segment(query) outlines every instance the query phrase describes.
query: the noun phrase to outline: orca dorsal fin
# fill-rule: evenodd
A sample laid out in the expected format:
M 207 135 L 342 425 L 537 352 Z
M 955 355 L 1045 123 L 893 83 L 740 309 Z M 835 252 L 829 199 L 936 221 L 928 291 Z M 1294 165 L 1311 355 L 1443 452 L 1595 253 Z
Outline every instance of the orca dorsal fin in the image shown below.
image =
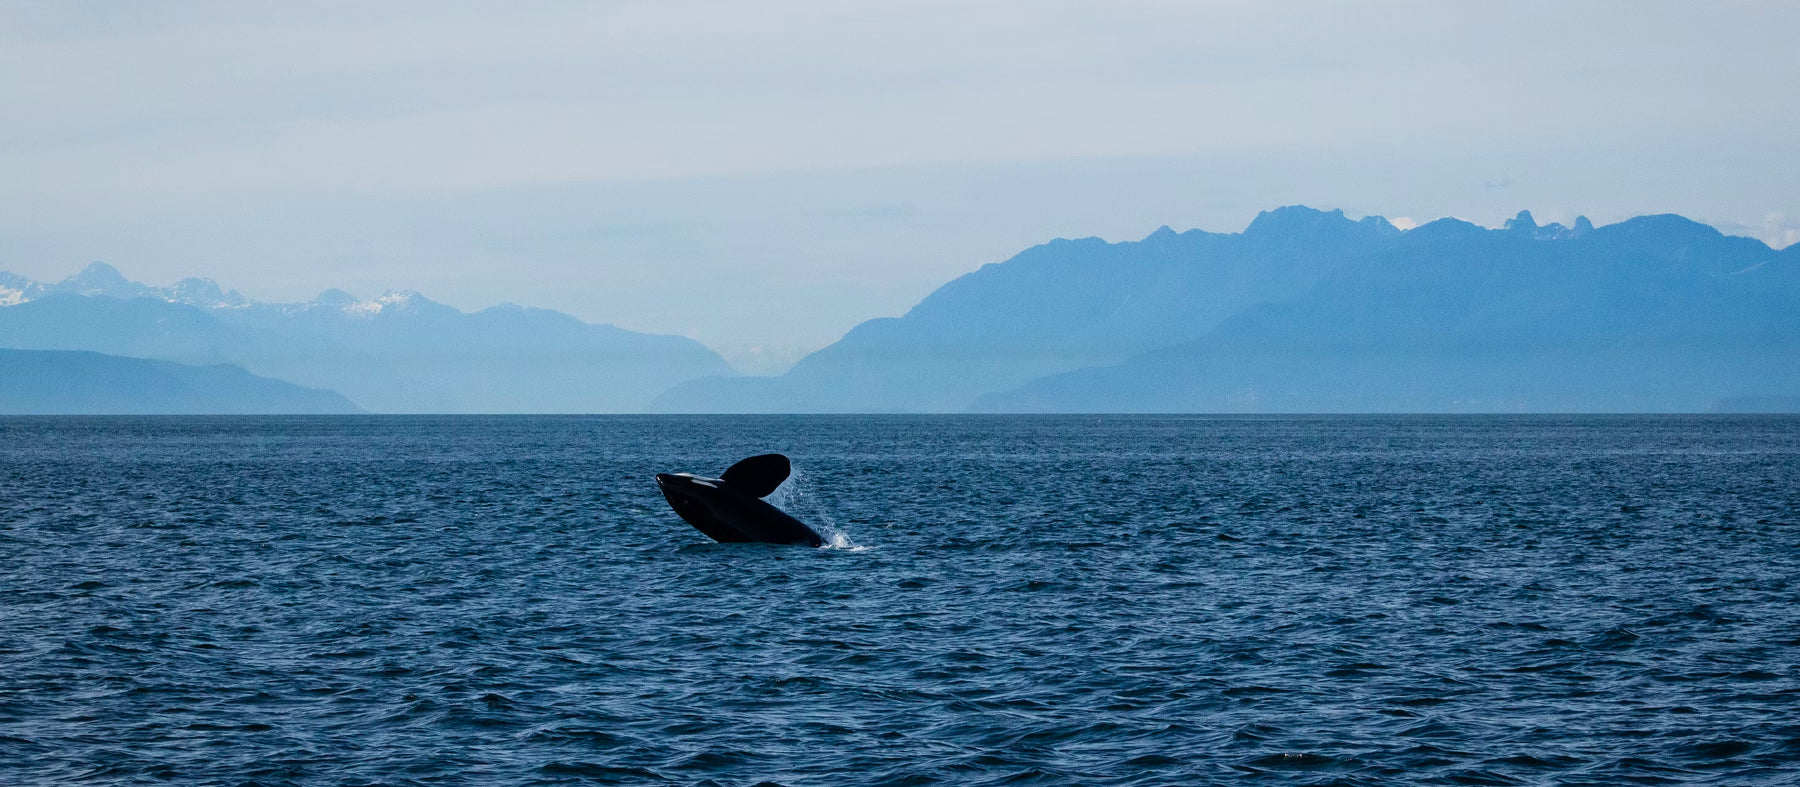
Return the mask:
M 750 457 L 734 464 L 721 475 L 721 479 L 738 491 L 759 498 L 764 497 L 775 491 L 790 474 L 791 466 L 789 459 L 782 454 L 767 454 Z

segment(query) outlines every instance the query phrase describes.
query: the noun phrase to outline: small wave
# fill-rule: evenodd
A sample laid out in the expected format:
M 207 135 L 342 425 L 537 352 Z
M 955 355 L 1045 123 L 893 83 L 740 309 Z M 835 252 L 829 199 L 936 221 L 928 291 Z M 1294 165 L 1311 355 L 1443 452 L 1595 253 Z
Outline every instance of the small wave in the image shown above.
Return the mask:
M 343 422 L 161 420 L 149 426 L 190 438 L 139 440 L 133 420 L 106 427 L 95 461 L 0 463 L 7 504 L 26 512 L 0 525 L 0 661 L 0 783 L 522 783 L 905 784 L 1206 784 L 1253 778 L 1272 784 L 1800 783 L 1800 739 L 1788 724 L 1799 679 L 1789 654 L 1800 641 L 1790 528 L 1692 526 L 1689 521 L 1791 522 L 1800 505 L 1800 425 L 1680 420 L 1323 420 L 1217 421 L 903 418 L 397 419 L 369 416 Z M 826 548 L 714 543 L 678 524 L 641 472 L 717 443 L 807 445 L 808 468 L 771 499 L 827 538 Z M 1725 462 L 1681 453 L 1728 426 L 1760 453 Z M 1673 514 L 1617 523 L 1618 489 L 1653 489 Z M 68 421 L 41 440 L 0 440 L 0 454 L 88 439 L 89 423 Z M 138 521 L 188 521 L 176 532 L 130 529 Z M 248 439 L 283 460 L 245 462 Z M 1441 511 L 1450 524 L 1423 526 L 1413 509 Z M 1133 495 L 1088 480 L 1135 478 Z M 1244 499 L 1262 500 L 1261 514 L 1234 514 Z

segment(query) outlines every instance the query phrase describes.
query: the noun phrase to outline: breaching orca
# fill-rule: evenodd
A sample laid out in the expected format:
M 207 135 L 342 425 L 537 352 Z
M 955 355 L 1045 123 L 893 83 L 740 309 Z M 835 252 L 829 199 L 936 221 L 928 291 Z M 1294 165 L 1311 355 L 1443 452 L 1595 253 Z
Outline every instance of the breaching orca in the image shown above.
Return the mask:
M 788 458 L 778 453 L 749 457 L 730 467 L 717 479 L 685 473 L 658 474 L 655 478 L 663 494 L 678 515 L 704 534 L 721 543 L 759 542 L 820 547 L 826 542 L 816 531 L 761 499 L 775 491 L 792 471 Z

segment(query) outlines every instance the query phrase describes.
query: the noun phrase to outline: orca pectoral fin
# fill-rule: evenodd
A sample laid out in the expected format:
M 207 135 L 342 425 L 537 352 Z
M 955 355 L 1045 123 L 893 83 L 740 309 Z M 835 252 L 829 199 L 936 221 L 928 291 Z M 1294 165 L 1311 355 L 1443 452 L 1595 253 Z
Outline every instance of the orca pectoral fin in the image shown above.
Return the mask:
M 790 474 L 791 466 L 789 459 L 781 454 L 766 454 L 747 458 L 733 465 L 720 476 L 733 489 L 757 498 L 765 497 L 775 491 Z

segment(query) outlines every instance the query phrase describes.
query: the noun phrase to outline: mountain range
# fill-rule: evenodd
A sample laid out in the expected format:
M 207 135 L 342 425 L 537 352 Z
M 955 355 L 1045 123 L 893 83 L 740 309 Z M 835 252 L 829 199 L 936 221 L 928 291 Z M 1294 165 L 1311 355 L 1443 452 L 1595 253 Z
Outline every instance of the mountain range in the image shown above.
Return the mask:
M 1404 233 L 1389 246 L 1344 264 L 1295 300 L 1246 308 L 1201 337 L 1135 356 L 1116 365 L 1072 371 L 980 397 L 971 408 L 979 411 L 1116 412 L 1645 412 L 1732 409 L 1731 401 L 1800 393 L 1800 254 L 1776 252 L 1758 241 L 1728 236 L 1677 216 L 1647 216 L 1585 232 L 1543 231 L 1524 213 L 1500 231 L 1446 219 Z
M 79 351 L 0 350 L 0 414 L 347 414 L 361 411 L 339 394 L 253 375 L 234 365 L 197 366 Z
M 589 324 L 563 313 L 506 304 L 470 314 L 407 291 L 391 292 L 367 301 L 333 289 L 306 303 L 258 303 L 206 280 L 189 279 L 161 289 L 130 281 L 105 263 L 94 263 L 73 277 L 51 285 L 0 273 L 0 346 L 17 349 L 78 350 L 191 364 L 235 364 L 254 374 L 341 393 L 361 407 L 378 412 L 630 412 L 642 410 L 655 394 L 690 377 L 731 372 L 721 357 L 692 339 L 630 332 L 610 325 Z
M 1800 246 L 1783 252 L 1676 216 L 1645 216 L 1598 229 L 1583 217 L 1570 226 L 1538 224 L 1527 211 L 1495 230 L 1448 218 L 1403 232 L 1381 217 L 1352 220 L 1340 213 L 1293 206 L 1261 213 L 1243 233 L 1174 232 L 1165 227 L 1138 242 L 1054 241 L 951 281 L 902 317 L 867 321 L 777 378 L 706 378 L 681 384 L 656 399 L 654 408 L 677 412 L 942 411 L 1029 412 L 1236 412 L 1327 411 L 1706 410 L 1721 398 L 1799 393 Z
M 1389 244 L 1402 233 L 1379 216 L 1352 222 L 1340 212 L 1326 213 L 1298 207 L 1265 212 L 1242 234 L 1217 234 L 1194 230 L 1178 233 L 1164 227 L 1136 243 L 1108 243 L 1099 239 L 1057 240 L 1027 250 L 1004 262 L 986 265 L 939 288 L 901 317 L 870 320 L 855 327 L 840 341 L 808 356 L 781 377 L 706 378 L 682 384 L 659 397 L 652 406 L 664 411 L 727 412 L 961 411 L 983 394 L 1009 389 L 1045 375 L 1124 360 L 1136 354 L 1203 335 L 1222 320 L 1254 304 L 1296 297 L 1340 264 Z
M 1241 234 L 1159 229 L 1140 241 L 1054 240 L 946 283 L 902 316 L 866 321 L 777 377 L 737 376 L 718 355 L 689 339 L 635 333 L 549 311 L 506 305 L 467 314 L 403 290 L 365 301 L 332 289 L 308 303 L 264 304 L 196 278 L 159 289 L 138 284 L 100 263 L 53 285 L 0 273 L 0 348 L 89 351 L 194 364 L 236 364 L 251 373 L 343 393 L 361 407 L 380 412 L 1141 412 L 1757 411 L 1794 409 L 1800 401 L 1800 245 L 1782 251 L 1673 215 L 1644 216 L 1598 228 L 1582 217 L 1569 226 L 1539 225 L 1527 211 L 1494 230 L 1450 218 L 1403 230 L 1384 219 L 1292 206 L 1261 213 Z

